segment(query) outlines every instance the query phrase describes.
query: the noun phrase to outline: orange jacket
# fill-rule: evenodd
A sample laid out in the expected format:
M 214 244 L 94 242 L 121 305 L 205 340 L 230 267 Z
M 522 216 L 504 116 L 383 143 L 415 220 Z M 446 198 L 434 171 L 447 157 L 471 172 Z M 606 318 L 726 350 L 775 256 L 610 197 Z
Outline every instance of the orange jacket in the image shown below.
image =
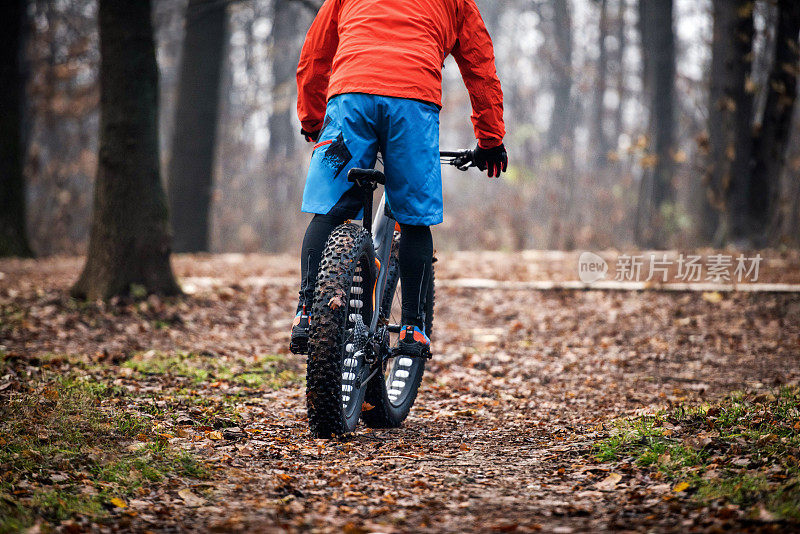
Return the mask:
M 484 148 L 490 148 L 501 143 L 505 133 L 502 90 L 496 73 L 492 43 L 474 0 L 325 0 L 306 36 L 297 71 L 298 95 L 298 114 L 304 129 L 309 132 L 317 130 L 322 126 L 327 99 L 342 93 L 364 93 L 421 100 L 441 106 L 441 70 L 446 56 L 451 53 L 456 60 L 469 93 L 473 111 L 472 118 L 476 137 Z

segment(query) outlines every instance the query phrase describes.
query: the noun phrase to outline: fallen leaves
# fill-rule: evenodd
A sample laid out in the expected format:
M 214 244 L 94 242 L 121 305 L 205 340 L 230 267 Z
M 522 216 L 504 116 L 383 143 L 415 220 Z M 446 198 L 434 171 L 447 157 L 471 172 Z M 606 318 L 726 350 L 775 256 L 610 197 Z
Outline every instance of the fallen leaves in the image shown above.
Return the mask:
M 613 490 L 616 486 L 623 478 L 621 474 L 615 473 L 611 473 L 599 482 L 595 484 L 595 488 L 602 491 L 608 491 Z
M 702 298 L 703 300 L 712 304 L 718 304 L 723 301 L 724 298 L 721 292 L 716 291 L 713 292 L 702 292 Z
M 717 398 L 734 387 L 797 380 L 798 308 L 796 297 L 769 295 L 723 295 L 641 293 L 484 291 L 444 288 L 437 292 L 435 350 L 413 411 L 401 429 L 360 429 L 343 440 L 319 441 L 308 437 L 304 388 L 305 359 L 285 354 L 297 288 L 270 282 L 270 276 L 297 278 L 297 272 L 256 255 L 245 273 L 215 257 L 201 258 L 179 257 L 180 276 L 220 280 L 191 297 L 125 305 L 90 305 L 78 311 L 63 292 L 81 265 L 26 288 L 13 276 L 15 309 L 26 309 L 26 324 L 17 322 L 2 344 L 8 348 L 0 400 L 27 387 L 31 377 L 45 372 L 82 373 L 104 382 L 113 393 L 103 400 L 111 410 L 138 413 L 156 426 L 131 445 L 143 455 L 167 447 L 199 456 L 207 466 L 214 486 L 196 485 L 189 476 L 171 477 L 125 496 L 128 508 L 107 508 L 120 519 L 133 509 L 140 511 L 129 530 L 160 529 L 203 524 L 222 530 L 259 531 L 267 518 L 287 531 L 450 532 L 476 530 L 541 531 L 675 530 L 700 518 L 709 523 L 685 527 L 691 531 L 717 526 L 715 514 L 735 530 L 744 521 L 769 520 L 757 507 L 694 508 L 695 488 L 728 472 L 768 468 L 745 455 L 749 442 L 732 442 L 725 452 L 710 427 L 726 413 L 712 407 L 694 430 L 664 422 L 663 435 L 679 446 L 698 447 L 719 465 L 691 480 L 694 486 L 678 490 L 684 481 L 647 469 L 624 456 L 602 464 L 589 459 L 591 444 L 608 434 L 610 421 L 640 412 L 652 414 L 664 406 Z M 553 267 L 529 261 L 527 252 L 516 255 L 463 253 L 439 263 L 445 280 L 481 270 L 481 275 L 522 280 Z M 36 479 L 19 481 L 10 499 L 29 498 L 35 484 L 72 485 L 105 501 L 108 490 L 84 468 L 67 464 Z M 763 446 L 777 447 L 787 432 L 800 430 L 799 422 L 763 434 Z M 264 378 L 277 366 L 301 378 L 272 388 Z M 266 286 L 232 285 L 249 275 L 267 279 Z M 675 464 L 681 457 L 659 450 L 653 461 Z M 798 452 L 784 457 L 787 465 L 797 465 Z M 760 413 L 758 425 L 770 422 L 769 413 Z M 328 304 L 344 306 L 344 294 Z
M 196 495 L 188 488 L 184 488 L 179 490 L 178 490 L 177 494 L 183 501 L 188 507 L 198 507 L 203 506 L 206 502 L 206 500 Z
M 683 481 L 678 483 L 673 487 L 672 491 L 675 493 L 679 493 L 683 492 L 689 488 L 690 484 L 685 481 Z
M 113 497 L 109 501 L 110 504 L 117 508 L 123 509 L 127 508 L 127 504 L 121 499 L 117 497 Z

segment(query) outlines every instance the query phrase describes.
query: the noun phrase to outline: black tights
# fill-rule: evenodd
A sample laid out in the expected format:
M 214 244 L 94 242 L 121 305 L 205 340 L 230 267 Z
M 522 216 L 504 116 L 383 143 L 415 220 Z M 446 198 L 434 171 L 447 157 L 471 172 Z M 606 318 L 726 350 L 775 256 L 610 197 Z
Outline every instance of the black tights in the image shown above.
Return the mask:
M 423 317 L 424 310 L 423 305 L 432 270 L 433 243 L 430 228 L 426 226 L 417 226 L 401 224 L 401 234 L 399 246 L 399 263 L 401 276 L 402 308 L 402 326 L 413 325 L 424 330 Z
M 401 223 L 401 236 L 399 246 L 399 258 L 402 286 L 402 325 L 413 325 L 423 328 L 423 314 L 422 303 L 425 296 L 424 289 L 430 281 L 433 250 L 432 238 L 429 226 L 406 225 Z M 305 302 L 309 313 L 313 298 L 313 294 L 322 254 L 328 237 L 334 228 L 344 222 L 344 217 L 316 214 L 310 222 L 303 241 L 301 256 L 301 283 L 299 311 Z
M 322 254 L 328 237 L 335 227 L 343 223 L 345 219 L 339 216 L 316 214 L 309 224 L 302 243 L 301 262 L 301 280 L 300 299 L 298 312 L 305 303 L 306 309 L 310 314 L 315 285 Z

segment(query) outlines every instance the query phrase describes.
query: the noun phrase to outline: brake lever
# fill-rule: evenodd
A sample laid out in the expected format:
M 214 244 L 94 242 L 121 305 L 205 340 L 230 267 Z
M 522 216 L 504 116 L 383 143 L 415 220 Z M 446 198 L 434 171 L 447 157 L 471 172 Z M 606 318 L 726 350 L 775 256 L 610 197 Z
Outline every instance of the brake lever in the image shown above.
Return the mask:
M 451 165 L 455 166 L 458 170 L 462 171 L 466 171 L 470 168 L 475 166 L 475 162 L 470 159 L 468 159 L 461 157 L 455 158 L 451 161 Z
M 474 157 L 472 151 L 459 151 L 454 155 L 449 153 L 448 155 L 453 156 L 448 159 L 442 157 L 441 162 L 455 167 L 461 171 L 466 171 L 473 167 L 477 167 L 474 161 Z

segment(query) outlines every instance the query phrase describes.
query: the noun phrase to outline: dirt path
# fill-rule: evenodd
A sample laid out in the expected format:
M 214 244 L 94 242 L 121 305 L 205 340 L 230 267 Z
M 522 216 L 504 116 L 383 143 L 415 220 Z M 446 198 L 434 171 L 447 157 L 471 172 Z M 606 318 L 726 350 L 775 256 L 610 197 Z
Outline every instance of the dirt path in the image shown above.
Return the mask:
M 135 498 L 111 526 L 120 529 L 163 531 L 188 530 L 403 532 L 524 531 L 567 532 L 619 530 L 711 530 L 722 526 L 768 530 L 776 525 L 705 513 L 692 500 L 629 461 L 607 464 L 595 460 L 592 448 L 615 418 L 718 398 L 737 389 L 760 390 L 800 381 L 800 297 L 792 295 L 715 295 L 602 292 L 533 292 L 445 288 L 437 294 L 434 359 L 428 367 L 419 399 L 403 429 L 376 432 L 362 427 L 352 436 L 340 441 L 313 440 L 307 434 L 303 385 L 295 378 L 304 374 L 304 362 L 284 350 L 295 293 L 287 287 L 246 288 L 236 282 L 247 276 L 296 276 L 293 261 L 282 257 L 179 258 L 175 269 L 184 277 L 216 276 L 224 285 L 178 301 L 112 306 L 77 306 L 63 295 L 80 264 L 75 259 L 0 263 L 0 303 L 3 307 L 2 349 L 33 366 L 56 357 L 56 368 L 78 368 L 129 392 L 131 410 L 155 403 L 164 409 L 156 417 L 174 446 L 191 450 L 211 466 L 211 477 L 199 483 L 176 479 Z M 273 382 L 238 380 L 268 355 L 277 362 Z M 454 278 L 466 258 L 462 255 L 439 262 L 439 277 Z M 198 423 L 198 397 L 218 410 L 207 427 Z M 153 364 L 182 353 L 183 372 Z M 200 501 L 189 503 L 176 492 L 187 484 Z M 25 380 L 19 364 L 3 379 Z M 619 482 L 602 483 L 612 471 L 623 475 Z

